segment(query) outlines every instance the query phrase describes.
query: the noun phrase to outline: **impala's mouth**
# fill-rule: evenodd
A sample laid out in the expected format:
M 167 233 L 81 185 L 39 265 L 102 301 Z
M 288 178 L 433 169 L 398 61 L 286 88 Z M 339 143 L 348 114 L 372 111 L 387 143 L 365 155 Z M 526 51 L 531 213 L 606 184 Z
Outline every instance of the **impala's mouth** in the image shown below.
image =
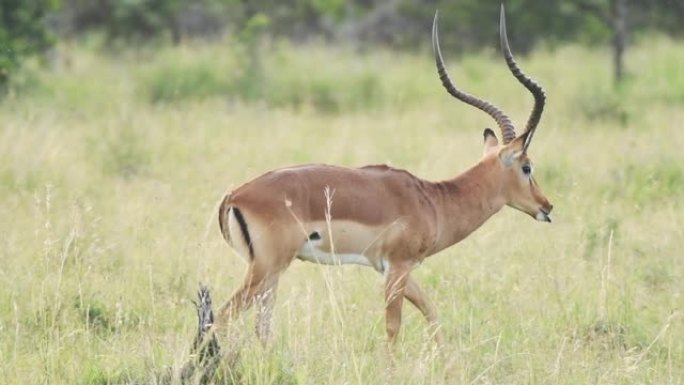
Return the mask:
M 536 220 L 544 222 L 548 222 L 551 223 L 552 221 L 550 215 L 550 213 L 543 209 L 540 209 L 536 215 Z

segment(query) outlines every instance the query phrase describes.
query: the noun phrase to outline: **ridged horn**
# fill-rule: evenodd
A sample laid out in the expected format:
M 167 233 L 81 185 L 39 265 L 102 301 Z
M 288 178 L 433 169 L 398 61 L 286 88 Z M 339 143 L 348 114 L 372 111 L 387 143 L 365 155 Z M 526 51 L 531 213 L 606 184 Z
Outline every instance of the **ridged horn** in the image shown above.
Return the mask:
M 527 122 L 524 135 L 526 135 L 523 151 L 526 151 L 531 141 L 544 109 L 545 101 L 545 93 L 541 86 L 532 79 L 525 75 L 518 66 L 513 57 L 507 37 L 504 6 L 502 3 L 500 14 L 500 38 L 501 48 L 506 62 L 511 72 L 521 84 L 525 86 L 533 95 L 535 103 Z
M 432 42 L 438 74 L 442 84 L 449 94 L 461 101 L 483 111 L 489 115 L 495 120 L 501 131 L 504 145 L 508 143 L 516 137 L 514 126 L 508 116 L 503 113 L 503 111 L 494 105 L 486 101 L 461 91 L 454 86 L 445 68 L 439 43 L 438 32 L 438 11 L 436 11 L 433 22 L 432 35 Z

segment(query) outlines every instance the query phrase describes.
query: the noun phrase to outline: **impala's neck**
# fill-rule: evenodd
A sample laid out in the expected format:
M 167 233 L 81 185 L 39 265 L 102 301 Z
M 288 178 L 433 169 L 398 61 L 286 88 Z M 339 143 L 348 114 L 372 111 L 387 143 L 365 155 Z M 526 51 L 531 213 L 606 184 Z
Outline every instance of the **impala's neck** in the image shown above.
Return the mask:
M 437 211 L 438 239 L 435 252 L 450 246 L 462 240 L 479 227 L 490 217 L 497 212 L 505 205 L 506 201 L 501 193 L 502 187 L 502 170 L 499 160 L 495 157 L 487 157 L 473 167 L 454 178 L 443 182 L 434 183 L 435 193 L 435 203 Z

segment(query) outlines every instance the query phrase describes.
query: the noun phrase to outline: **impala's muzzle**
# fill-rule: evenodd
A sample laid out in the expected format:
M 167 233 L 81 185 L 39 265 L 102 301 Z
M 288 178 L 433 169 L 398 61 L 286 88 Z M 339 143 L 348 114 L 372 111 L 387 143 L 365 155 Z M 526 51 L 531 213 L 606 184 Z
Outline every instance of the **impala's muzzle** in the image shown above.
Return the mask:
M 552 205 L 547 203 L 545 206 L 540 208 L 535 217 L 537 221 L 548 222 L 552 222 L 550 214 L 553 208 L 553 206 Z

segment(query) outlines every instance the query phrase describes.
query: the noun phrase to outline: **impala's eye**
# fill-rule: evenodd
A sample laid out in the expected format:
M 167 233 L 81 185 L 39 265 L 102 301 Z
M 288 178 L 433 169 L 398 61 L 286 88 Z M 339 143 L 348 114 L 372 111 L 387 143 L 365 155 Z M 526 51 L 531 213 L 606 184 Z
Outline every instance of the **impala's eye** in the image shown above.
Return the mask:
M 526 175 L 530 175 L 532 171 L 531 166 L 529 165 L 523 165 L 522 168 L 523 173 Z

